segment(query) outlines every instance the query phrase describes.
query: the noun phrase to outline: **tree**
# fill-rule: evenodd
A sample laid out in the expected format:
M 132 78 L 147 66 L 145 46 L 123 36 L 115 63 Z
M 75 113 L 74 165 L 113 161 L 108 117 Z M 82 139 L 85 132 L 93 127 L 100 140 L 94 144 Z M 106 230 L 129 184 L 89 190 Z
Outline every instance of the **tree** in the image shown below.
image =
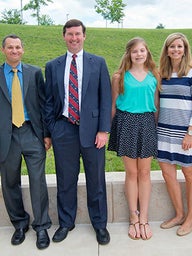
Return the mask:
M 6 10 L 5 8 L 5 10 L 1 12 L 2 16 L 2 18 L 4 19 L 0 20 L 1 23 L 12 24 L 24 24 L 21 18 L 20 11 L 19 11 L 16 9 L 12 9 Z
M 47 26 L 54 25 L 54 22 L 49 15 L 41 15 L 43 16 L 39 17 L 39 25 L 41 25 L 44 26 L 42 25 Z
M 164 29 L 166 27 L 161 23 L 160 22 L 156 28 L 157 29 Z
M 40 9 L 41 5 L 46 6 L 49 4 L 46 2 L 53 3 L 53 1 L 51 0 L 30 0 L 30 2 L 23 7 L 24 12 L 25 11 L 28 10 L 32 10 L 34 11 L 31 16 L 34 17 L 38 18 L 37 19 L 37 22 L 39 26 L 40 24 Z
M 97 5 L 96 3 L 95 8 L 95 9 L 97 13 L 102 15 L 104 19 L 105 21 L 106 19 L 106 28 L 107 26 L 107 20 L 110 20 L 110 15 L 109 4 L 109 0 L 96 0 Z
M 102 15 L 104 19 L 105 21 L 106 19 L 106 27 L 107 25 L 107 21 L 109 20 L 112 22 L 110 23 L 116 22 L 120 23 L 125 15 L 124 15 L 123 11 L 126 4 L 123 3 L 123 0 L 96 0 L 96 2 L 95 9 L 97 13 Z
M 110 7 L 111 17 L 111 23 L 115 22 L 120 23 L 125 15 L 123 12 L 124 8 L 125 8 L 126 4 L 124 4 L 122 0 L 113 0 L 111 1 L 112 3 Z
M 20 0 L 20 14 L 22 22 L 23 22 L 23 2 L 24 1 Z

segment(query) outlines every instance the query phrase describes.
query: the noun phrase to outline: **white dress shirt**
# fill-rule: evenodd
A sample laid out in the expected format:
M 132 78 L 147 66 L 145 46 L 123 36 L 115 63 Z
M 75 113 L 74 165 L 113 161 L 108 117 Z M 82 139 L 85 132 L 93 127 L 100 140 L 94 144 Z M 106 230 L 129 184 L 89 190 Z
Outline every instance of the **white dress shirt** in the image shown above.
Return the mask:
M 65 65 L 64 80 L 64 87 L 65 93 L 64 104 L 63 115 L 67 117 L 68 117 L 68 111 L 69 93 L 69 79 L 70 67 L 72 59 L 72 55 L 73 55 L 71 52 L 67 51 L 66 66 Z M 78 82 L 78 86 L 79 104 L 79 112 L 81 109 L 81 99 L 82 85 L 83 67 L 83 48 L 81 51 L 76 54 L 77 55 L 76 60 L 77 70 Z

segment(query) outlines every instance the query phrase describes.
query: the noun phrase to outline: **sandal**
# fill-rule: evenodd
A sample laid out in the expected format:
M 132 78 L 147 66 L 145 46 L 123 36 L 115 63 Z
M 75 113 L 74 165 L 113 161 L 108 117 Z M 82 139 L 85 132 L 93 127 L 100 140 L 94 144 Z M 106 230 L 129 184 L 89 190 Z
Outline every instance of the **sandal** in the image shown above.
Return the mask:
M 131 239 L 136 240 L 140 239 L 140 233 L 138 237 L 138 230 L 136 226 L 138 224 L 139 226 L 139 221 L 138 221 L 134 223 L 130 223 L 129 226 L 129 230 L 128 235 Z M 135 235 L 132 235 L 130 232 L 131 227 L 135 228 L 134 229 Z
M 141 223 L 139 224 L 140 228 L 140 231 L 141 237 L 143 240 L 147 240 L 151 238 L 152 237 L 152 233 L 150 227 L 149 228 L 149 223 L 148 222 L 146 223 Z M 145 227 L 148 226 L 148 228 Z

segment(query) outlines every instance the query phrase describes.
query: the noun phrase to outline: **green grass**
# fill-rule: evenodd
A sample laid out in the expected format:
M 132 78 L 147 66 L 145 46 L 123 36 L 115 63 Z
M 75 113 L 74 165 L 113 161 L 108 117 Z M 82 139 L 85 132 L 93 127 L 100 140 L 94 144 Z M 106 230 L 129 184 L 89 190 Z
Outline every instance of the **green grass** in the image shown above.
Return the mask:
M 106 154 L 106 169 L 105 167 L 106 172 L 120 172 L 124 171 L 124 168 L 123 163 L 121 158 L 116 156 L 116 153 L 114 152 L 107 151 Z M 46 172 L 47 174 L 51 174 L 55 173 L 55 169 L 53 153 L 52 149 L 51 149 L 47 152 L 46 165 Z M 151 170 L 160 170 L 157 160 L 153 159 L 152 163 Z M 22 173 L 23 175 L 27 174 L 27 171 L 26 166 L 24 161 L 23 160 L 22 167 Z M 83 172 L 84 172 L 83 168 L 82 159 L 80 163 L 81 163 L 80 167 L 81 167 L 80 171 Z
M 103 56 L 106 60 L 109 70 L 111 76 L 118 67 L 122 56 L 125 50 L 125 47 L 127 43 L 132 37 L 139 36 L 145 39 L 150 49 L 155 60 L 158 64 L 160 52 L 164 41 L 168 34 L 175 32 L 180 32 L 185 34 L 188 38 L 190 43 L 192 43 L 192 29 L 129 29 L 107 28 L 87 28 L 86 38 L 84 48 L 86 51 Z M 0 36 L 1 40 L 8 34 L 13 33 L 17 34 L 22 38 L 24 43 L 25 53 L 23 57 L 23 61 L 34 65 L 40 66 L 44 73 L 45 63 L 48 61 L 66 52 L 66 47 L 62 37 L 62 26 L 44 26 L 14 25 L 0 24 Z M 115 153 L 106 151 L 106 171 L 123 171 L 124 169 L 121 158 L 117 157 Z M 46 173 L 54 173 L 55 171 L 52 149 L 47 154 Z M 152 165 L 152 170 L 160 169 L 156 160 L 153 160 Z M 23 164 L 22 174 L 26 174 L 26 166 Z M 4 56 L 0 55 L 0 62 L 4 63 Z M 81 171 L 83 171 L 82 164 L 81 166 Z
M 147 42 L 156 62 L 158 62 L 161 49 L 163 42 L 168 34 L 178 31 L 186 34 L 190 42 L 192 42 L 192 29 L 182 29 L 178 30 L 172 29 L 129 29 L 107 28 L 87 28 L 85 44 L 84 49 L 95 54 L 103 56 L 106 60 L 109 69 L 110 75 L 117 69 L 121 58 L 125 50 L 125 46 L 130 38 L 137 36 L 143 37 Z M 45 63 L 51 59 L 56 57 L 65 53 L 66 47 L 62 37 L 62 26 L 47 26 L 17 25 L 0 24 L 0 38 L 3 39 L 3 37 L 10 33 L 14 33 L 19 35 L 23 39 L 25 48 L 25 53 L 22 60 L 31 64 L 40 66 L 44 72 Z M 0 55 L 0 62 L 4 62 L 4 56 Z

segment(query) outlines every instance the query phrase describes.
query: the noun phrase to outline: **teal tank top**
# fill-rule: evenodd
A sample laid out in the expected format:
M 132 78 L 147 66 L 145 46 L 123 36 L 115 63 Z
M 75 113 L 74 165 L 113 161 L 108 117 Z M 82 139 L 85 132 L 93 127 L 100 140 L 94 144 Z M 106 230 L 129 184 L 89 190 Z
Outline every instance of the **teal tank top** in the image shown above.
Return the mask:
M 128 71 L 126 71 L 124 77 L 124 93 L 119 95 L 118 96 L 116 100 L 116 108 L 122 111 L 126 111 L 132 113 L 138 113 L 155 112 L 157 111 L 155 105 L 155 93 L 157 85 L 157 80 L 151 72 L 148 72 L 146 76 L 143 81 L 139 81 Z

